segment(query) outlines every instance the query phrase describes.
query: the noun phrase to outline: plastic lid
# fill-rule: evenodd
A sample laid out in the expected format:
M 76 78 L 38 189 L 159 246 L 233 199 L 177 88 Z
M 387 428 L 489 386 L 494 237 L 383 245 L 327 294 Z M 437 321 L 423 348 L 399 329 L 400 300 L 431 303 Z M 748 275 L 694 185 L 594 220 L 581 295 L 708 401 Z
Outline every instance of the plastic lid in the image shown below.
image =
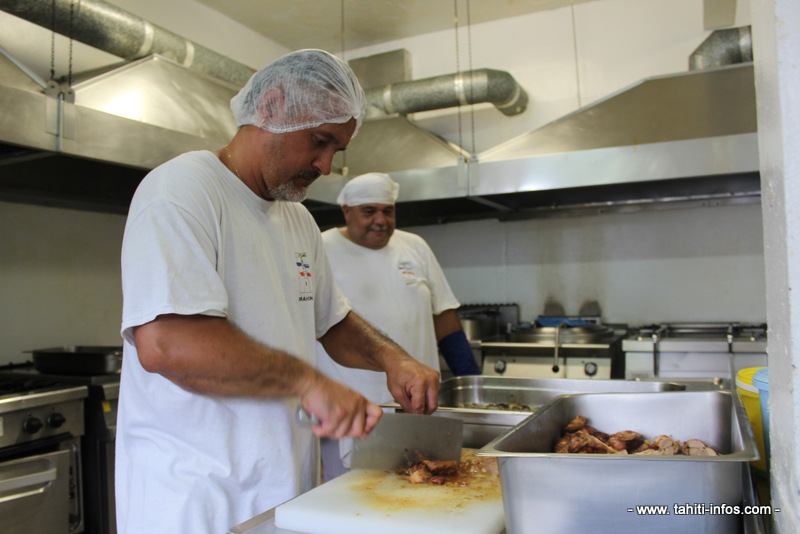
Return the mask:
M 768 382 L 769 384 L 768 375 L 768 367 L 758 369 L 752 378 L 752 383 L 760 389 L 768 389 Z

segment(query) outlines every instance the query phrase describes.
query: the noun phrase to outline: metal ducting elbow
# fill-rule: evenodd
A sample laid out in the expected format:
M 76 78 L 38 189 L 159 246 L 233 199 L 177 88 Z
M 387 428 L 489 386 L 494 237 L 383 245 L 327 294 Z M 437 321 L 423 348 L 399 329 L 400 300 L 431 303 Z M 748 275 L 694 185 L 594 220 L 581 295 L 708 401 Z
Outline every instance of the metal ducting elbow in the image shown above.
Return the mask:
M 508 72 L 489 69 L 479 69 L 470 71 L 387 85 L 366 90 L 367 103 L 389 114 L 398 113 L 402 115 L 412 113 L 486 102 L 493 104 L 499 111 L 508 116 L 517 115 L 525 111 L 528 101 L 527 93 Z
M 168 31 L 102 0 L 82 0 L 73 4 L 73 0 L 0 0 L 0 10 L 124 59 L 137 59 L 153 54 L 162 55 L 192 70 L 203 73 L 242 87 L 255 71 L 222 55 Z
M 750 25 L 741 27 L 714 31 L 689 57 L 689 70 L 695 70 L 711 68 L 740 63 L 753 61 L 751 30 Z

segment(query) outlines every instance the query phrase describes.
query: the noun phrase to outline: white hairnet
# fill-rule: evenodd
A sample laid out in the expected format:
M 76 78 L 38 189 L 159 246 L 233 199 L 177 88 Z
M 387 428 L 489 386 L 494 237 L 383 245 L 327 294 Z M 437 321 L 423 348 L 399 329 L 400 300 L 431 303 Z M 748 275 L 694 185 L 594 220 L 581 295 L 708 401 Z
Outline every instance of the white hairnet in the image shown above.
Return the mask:
M 363 119 L 366 109 L 366 97 L 354 73 L 344 61 L 323 50 L 306 49 L 290 53 L 278 59 L 254 74 L 237 95 L 233 97 L 230 104 L 237 126 L 253 125 L 274 133 L 283 133 L 316 127 L 326 123 L 345 123 L 354 117 L 357 123 L 354 138 Z M 263 98 L 270 88 L 278 88 L 282 97 L 277 99 Z
M 356 206 L 366 204 L 394 204 L 398 197 L 399 189 L 399 184 L 393 181 L 387 174 L 377 173 L 368 173 L 354 178 L 347 183 L 337 197 L 337 203 L 341 205 Z

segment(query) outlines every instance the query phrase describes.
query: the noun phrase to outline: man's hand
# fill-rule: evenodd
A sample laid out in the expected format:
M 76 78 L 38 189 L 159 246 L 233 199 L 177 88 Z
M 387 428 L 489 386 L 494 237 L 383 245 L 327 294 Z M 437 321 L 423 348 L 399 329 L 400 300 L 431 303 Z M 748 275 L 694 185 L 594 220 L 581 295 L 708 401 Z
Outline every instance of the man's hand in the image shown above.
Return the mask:
M 438 407 L 439 375 L 438 371 L 423 364 L 414 359 L 395 343 L 377 330 L 355 313 L 351 311 L 343 320 L 332 327 L 319 340 L 329 355 L 338 363 L 344 366 L 386 372 L 388 388 L 403 410 L 411 413 L 430 414 Z
M 379 406 L 371 402 L 355 391 L 320 374 L 317 379 L 301 396 L 301 402 L 303 409 L 317 417 L 321 423 L 312 427 L 312 432 L 319 437 L 329 437 L 337 440 L 347 436 L 363 438 L 375 427 L 383 412 Z
M 430 414 L 437 409 L 440 376 L 436 370 L 421 363 L 402 352 L 395 357 L 386 359 L 387 385 L 394 398 L 406 412 L 418 414 Z

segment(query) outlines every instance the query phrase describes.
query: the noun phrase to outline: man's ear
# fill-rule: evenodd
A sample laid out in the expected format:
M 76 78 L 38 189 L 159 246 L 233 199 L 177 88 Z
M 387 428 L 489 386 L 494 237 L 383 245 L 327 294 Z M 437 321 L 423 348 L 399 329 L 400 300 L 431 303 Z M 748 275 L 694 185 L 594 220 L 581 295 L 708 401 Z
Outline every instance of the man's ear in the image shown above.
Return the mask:
M 259 116 L 263 122 L 268 122 L 272 124 L 276 123 L 281 124 L 286 117 L 285 101 L 283 93 L 279 87 L 273 87 L 266 90 L 262 96 L 261 100 L 258 107 L 258 112 Z

